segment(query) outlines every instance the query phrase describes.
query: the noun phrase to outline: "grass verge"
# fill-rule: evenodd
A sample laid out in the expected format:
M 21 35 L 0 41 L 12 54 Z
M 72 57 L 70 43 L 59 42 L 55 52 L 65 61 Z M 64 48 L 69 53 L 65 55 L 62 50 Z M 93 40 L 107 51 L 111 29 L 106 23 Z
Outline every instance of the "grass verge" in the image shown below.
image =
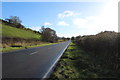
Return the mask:
M 93 64 L 92 58 L 87 54 L 89 53 L 86 53 L 82 50 L 81 50 L 73 43 L 72 42 L 66 51 L 61 58 L 56 67 L 53 74 L 50 76 L 50 80 L 55 80 L 53 79 L 57 80 L 66 79 L 70 79 L 74 80 L 74 79 L 76 80 L 78 78 L 79 80 L 83 80 L 85 78 L 98 78 L 98 75 L 97 74 L 99 70 L 96 68 L 95 67 Z
M 6 52 L 13 51 L 17 50 L 30 48 L 37 47 L 45 46 L 55 44 L 59 44 L 57 43 L 43 43 L 45 44 L 41 44 L 29 46 L 16 47 L 12 47 L 0 48 L 0 52 Z

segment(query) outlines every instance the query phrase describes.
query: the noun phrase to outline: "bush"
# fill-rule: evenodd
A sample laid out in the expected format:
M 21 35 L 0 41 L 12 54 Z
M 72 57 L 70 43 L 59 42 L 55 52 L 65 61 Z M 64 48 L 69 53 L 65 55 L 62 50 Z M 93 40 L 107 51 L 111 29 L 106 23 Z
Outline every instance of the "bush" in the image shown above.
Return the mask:
M 120 56 L 120 51 L 117 50 L 119 50 L 118 47 L 119 49 L 118 45 L 120 45 L 120 33 L 118 33 L 110 31 L 106 31 L 95 35 L 83 36 L 76 40 L 75 43 L 83 49 L 92 53 L 91 55 L 93 55 L 93 56 L 96 60 L 97 63 L 95 64 L 103 66 L 102 67 L 102 68 L 107 69 L 112 72 L 110 73 L 112 74 L 116 74 L 117 77 L 120 73 L 120 58 L 119 60 Z

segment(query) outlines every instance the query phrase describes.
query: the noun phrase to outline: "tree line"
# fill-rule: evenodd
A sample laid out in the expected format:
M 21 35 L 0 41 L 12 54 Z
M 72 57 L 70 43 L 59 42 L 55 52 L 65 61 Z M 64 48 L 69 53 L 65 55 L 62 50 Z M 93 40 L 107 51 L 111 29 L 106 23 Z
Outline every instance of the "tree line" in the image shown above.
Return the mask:
M 97 62 L 93 65 L 101 67 L 102 70 L 103 68 L 103 72 L 105 75 L 110 74 L 117 77 L 120 75 L 120 47 L 119 49 L 120 41 L 120 33 L 119 33 L 112 31 L 106 31 L 99 33 L 95 35 L 91 35 L 83 36 L 72 37 L 71 40 L 75 43 L 81 48 L 90 54 L 96 61 Z

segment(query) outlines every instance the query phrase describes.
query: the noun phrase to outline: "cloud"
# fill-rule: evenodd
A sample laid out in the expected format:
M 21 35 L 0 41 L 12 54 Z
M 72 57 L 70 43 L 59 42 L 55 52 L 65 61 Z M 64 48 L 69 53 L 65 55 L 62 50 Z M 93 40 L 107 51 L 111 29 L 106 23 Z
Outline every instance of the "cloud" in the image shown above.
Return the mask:
M 38 31 L 42 28 L 38 26 L 35 27 L 30 27 L 30 29 Z
M 46 22 L 45 21 L 44 26 L 51 26 L 52 24 L 48 22 Z
M 100 18 L 99 16 L 87 16 L 86 19 L 89 20 L 96 20 Z
M 71 37 L 71 35 L 70 34 L 58 33 L 56 34 L 60 37 Z
M 59 13 L 58 16 L 58 18 L 62 18 L 66 17 L 79 15 L 81 13 L 76 13 L 72 11 L 67 10 L 62 13 Z
M 65 23 L 67 22 L 61 21 L 57 23 L 59 24 L 57 25 L 64 26 L 69 26 L 69 24 Z
M 74 20 L 73 18 L 73 23 L 76 27 L 80 28 L 84 28 L 86 26 L 87 22 L 87 20 L 85 19 L 79 18 L 75 18 Z
M 80 34 L 75 32 L 69 33 L 63 33 L 59 32 L 61 33 L 57 32 L 57 36 L 62 37 L 66 37 L 67 39 L 67 37 L 71 38 L 71 37 L 80 35 Z

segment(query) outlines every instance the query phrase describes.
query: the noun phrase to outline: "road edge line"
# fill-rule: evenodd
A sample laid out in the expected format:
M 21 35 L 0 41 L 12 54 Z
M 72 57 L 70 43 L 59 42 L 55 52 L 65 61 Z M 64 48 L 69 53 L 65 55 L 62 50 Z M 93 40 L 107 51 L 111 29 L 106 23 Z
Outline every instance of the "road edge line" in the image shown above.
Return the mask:
M 61 53 L 61 54 L 53 64 L 48 70 L 46 74 L 45 72 L 45 76 L 44 74 L 43 79 L 48 78 L 48 74 L 50 73 L 52 69 L 61 57 L 70 44 L 71 40 L 69 43 Z

